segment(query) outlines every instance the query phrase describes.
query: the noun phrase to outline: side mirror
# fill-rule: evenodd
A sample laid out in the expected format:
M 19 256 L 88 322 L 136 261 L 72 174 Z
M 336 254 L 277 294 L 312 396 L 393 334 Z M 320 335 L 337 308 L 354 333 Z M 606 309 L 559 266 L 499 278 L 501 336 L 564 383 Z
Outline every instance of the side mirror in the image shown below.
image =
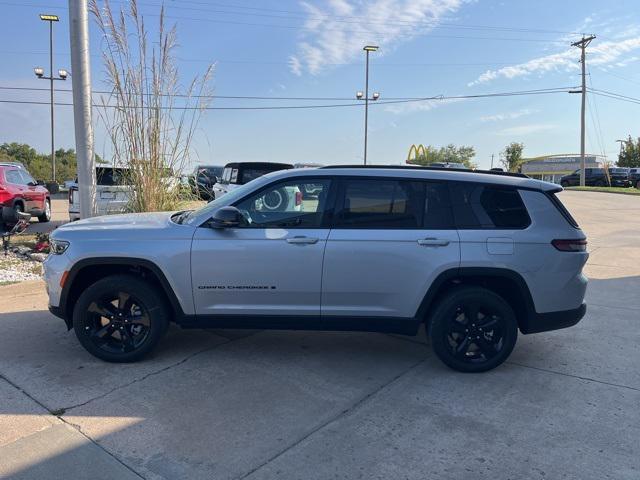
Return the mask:
M 240 225 L 244 218 L 238 209 L 232 206 L 227 206 L 219 209 L 215 212 L 209 222 L 210 227 L 218 229 L 229 228 L 233 228 Z

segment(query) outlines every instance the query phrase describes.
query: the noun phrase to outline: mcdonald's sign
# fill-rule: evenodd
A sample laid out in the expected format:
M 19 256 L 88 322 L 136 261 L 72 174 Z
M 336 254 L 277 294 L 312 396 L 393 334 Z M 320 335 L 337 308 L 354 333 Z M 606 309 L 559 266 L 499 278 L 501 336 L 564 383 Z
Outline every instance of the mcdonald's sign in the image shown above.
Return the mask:
M 417 144 L 412 144 L 409 150 L 406 160 L 406 164 L 414 164 L 417 158 L 426 156 L 427 152 L 426 148 L 423 144 L 415 145 Z

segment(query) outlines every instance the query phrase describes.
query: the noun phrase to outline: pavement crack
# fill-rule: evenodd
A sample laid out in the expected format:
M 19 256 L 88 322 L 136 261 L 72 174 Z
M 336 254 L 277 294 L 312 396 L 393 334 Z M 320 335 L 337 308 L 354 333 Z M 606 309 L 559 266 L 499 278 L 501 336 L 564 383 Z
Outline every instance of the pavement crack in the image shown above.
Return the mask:
M 227 341 L 197 351 L 189 355 L 177 362 L 169 365 L 159 370 L 151 372 L 143 376 L 125 384 L 117 386 L 106 392 L 83 402 L 67 407 L 63 407 L 55 411 L 60 411 L 64 414 L 69 413 L 70 410 L 84 406 L 94 401 L 105 397 L 121 389 L 126 388 L 132 385 L 143 381 L 150 377 L 160 374 L 181 365 L 199 355 L 206 352 L 248 337 L 255 335 L 256 332 L 249 335 L 236 338 L 230 338 L 224 337 Z M 51 413 L 54 412 L 48 409 Z
M 62 417 L 58 417 L 63 423 L 77 431 L 81 435 L 112 458 L 121 465 L 135 475 L 143 480 L 147 480 L 145 477 L 123 461 L 116 455 L 108 450 L 104 447 L 98 442 L 82 431 L 81 427 L 78 425 L 73 423 Z
M 265 461 L 255 467 L 246 473 L 234 478 L 237 480 L 242 480 L 250 476 L 286 453 L 297 446 L 316 433 L 333 423 L 343 418 L 365 403 L 380 392 L 395 383 L 404 376 L 411 372 L 423 363 L 431 358 L 427 356 L 395 376 L 387 382 L 362 397 L 343 411 L 314 428 L 309 432 L 298 439 Z
M 532 366 L 511 361 L 506 361 L 505 364 L 515 365 L 520 367 L 525 368 L 533 369 L 539 371 L 573 378 L 586 381 L 630 390 L 640 392 L 640 388 L 635 387 L 626 385 L 609 382 L 604 381 L 578 375 L 566 373 L 540 367 Z

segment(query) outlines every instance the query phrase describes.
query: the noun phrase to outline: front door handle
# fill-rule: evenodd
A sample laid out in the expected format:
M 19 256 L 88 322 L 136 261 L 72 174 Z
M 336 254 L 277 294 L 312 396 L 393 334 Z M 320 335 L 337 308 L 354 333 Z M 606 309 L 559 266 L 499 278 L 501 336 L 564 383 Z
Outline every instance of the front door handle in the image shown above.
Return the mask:
M 289 238 L 286 239 L 287 243 L 292 244 L 314 244 L 318 242 L 318 238 L 307 237 L 303 236 L 297 236 Z
M 417 240 L 417 243 L 422 246 L 427 246 L 436 247 L 445 246 L 449 245 L 450 241 L 445 239 L 429 238 L 424 238 L 426 239 L 421 239 Z

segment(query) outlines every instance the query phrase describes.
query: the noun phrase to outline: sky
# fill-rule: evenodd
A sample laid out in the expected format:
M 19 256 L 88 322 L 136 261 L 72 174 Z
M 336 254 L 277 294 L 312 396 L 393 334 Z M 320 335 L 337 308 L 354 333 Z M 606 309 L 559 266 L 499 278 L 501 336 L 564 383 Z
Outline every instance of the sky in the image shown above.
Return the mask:
M 570 45 L 584 34 L 597 35 L 587 50 L 588 87 L 640 99 L 640 11 L 635 0 L 569 0 L 505 1 L 483 0 L 166 0 L 167 23 L 176 25 L 179 46 L 175 52 L 183 84 L 215 64 L 211 87 L 219 96 L 314 97 L 320 100 L 212 99 L 213 110 L 203 111 L 193 143 L 190 163 L 223 164 L 233 161 L 309 162 L 327 164 L 363 162 L 364 107 L 354 96 L 365 84 L 363 45 L 374 44 L 381 48 L 370 56 L 369 93 L 380 92 L 380 101 L 370 103 L 368 162 L 374 164 L 403 164 L 411 144 L 468 145 L 476 149 L 475 163 L 487 169 L 509 142 L 523 142 L 525 157 L 580 151 L 580 95 L 565 92 L 580 85 L 579 49 Z M 48 83 L 34 77 L 33 66 L 43 66 L 48 74 L 48 24 L 39 20 L 38 13 L 59 14 L 60 22 L 54 25 L 54 69 L 70 69 L 67 1 L 61 0 L 0 0 L 0 100 L 48 102 L 48 91 L 10 90 L 2 87 L 48 88 Z M 618 139 L 640 135 L 640 104 L 589 93 L 587 107 L 587 152 L 617 160 Z M 0 142 L 25 142 L 45 153 L 50 147 L 49 105 L 0 103 Z M 101 50 L 106 43 L 91 18 L 90 33 L 92 81 L 94 90 L 105 89 Z M 57 106 L 56 111 L 56 146 L 74 149 L 72 107 Z M 139 0 L 139 8 L 152 35 L 157 27 L 160 0 Z M 98 115 L 94 115 L 97 153 L 109 158 L 109 140 Z M 333 108 L 240 110 L 215 109 L 225 107 L 327 105 L 357 104 Z M 561 93 L 473 98 L 459 98 L 486 94 L 550 89 L 561 88 Z M 58 91 L 56 101 L 69 103 L 72 94 Z M 435 98 L 424 101 L 392 103 L 396 98 Z M 55 87 L 71 88 L 71 78 Z M 113 0 L 112 8 L 120 8 L 126 2 Z

